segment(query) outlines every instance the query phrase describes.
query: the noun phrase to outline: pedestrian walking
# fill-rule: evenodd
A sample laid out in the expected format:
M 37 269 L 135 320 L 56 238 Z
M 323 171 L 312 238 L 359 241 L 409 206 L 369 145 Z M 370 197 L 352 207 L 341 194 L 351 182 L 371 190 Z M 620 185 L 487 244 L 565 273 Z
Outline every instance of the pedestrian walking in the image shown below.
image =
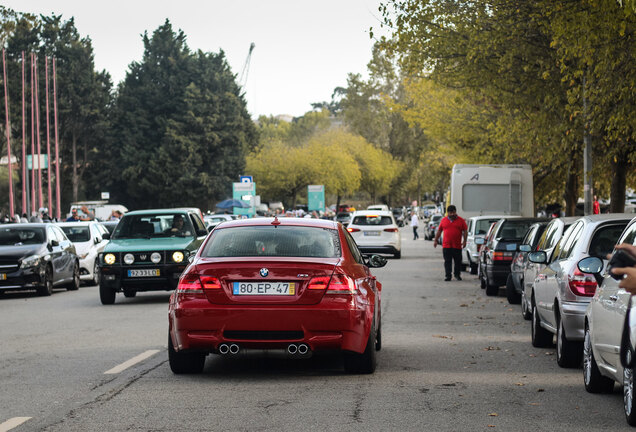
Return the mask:
M 593 208 L 593 214 L 600 214 L 600 204 L 596 195 L 594 195 Z
M 419 237 L 417 230 L 419 226 L 419 219 L 416 212 L 412 212 L 410 226 L 412 227 L 413 231 L 413 240 L 417 240 Z
M 457 280 L 461 280 L 461 275 L 462 249 L 466 247 L 467 233 L 467 225 L 464 219 L 458 216 L 455 205 L 449 205 L 447 208 L 447 216 L 442 218 L 434 239 L 433 246 L 437 247 L 441 234 L 444 233 L 442 246 L 443 252 L 445 275 L 445 281 L 450 281 L 453 273 Z M 453 268 L 454 261 L 454 272 L 452 272 Z

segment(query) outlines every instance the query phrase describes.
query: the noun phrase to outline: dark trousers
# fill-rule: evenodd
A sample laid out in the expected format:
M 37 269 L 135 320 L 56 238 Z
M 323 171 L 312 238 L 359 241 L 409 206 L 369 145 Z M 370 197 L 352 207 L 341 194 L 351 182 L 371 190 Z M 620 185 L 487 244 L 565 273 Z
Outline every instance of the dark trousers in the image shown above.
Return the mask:
M 456 276 L 460 276 L 461 269 L 462 253 L 462 249 L 450 248 L 443 248 L 443 252 L 445 273 L 446 278 L 451 278 L 451 274 L 454 274 Z M 452 264 L 454 260 L 454 273 L 452 273 Z
M 413 226 L 414 241 L 415 239 L 416 241 L 419 237 L 417 230 L 418 226 Z

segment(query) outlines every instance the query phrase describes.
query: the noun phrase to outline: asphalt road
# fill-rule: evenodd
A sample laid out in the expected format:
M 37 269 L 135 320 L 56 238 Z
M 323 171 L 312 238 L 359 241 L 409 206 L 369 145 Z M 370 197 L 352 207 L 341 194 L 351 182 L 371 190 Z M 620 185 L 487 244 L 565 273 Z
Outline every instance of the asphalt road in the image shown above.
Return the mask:
M 115 306 L 101 306 L 96 287 L 82 287 L 78 292 L 56 291 L 50 298 L 28 293 L 6 294 L 0 297 L 0 430 L 25 431 L 266 431 L 415 430 L 456 431 L 497 430 L 534 431 L 629 430 L 623 415 L 621 387 L 609 395 L 588 395 L 583 386 L 581 369 L 562 369 L 557 366 L 554 349 L 539 349 L 531 347 L 529 322 L 522 319 L 518 306 L 509 306 L 504 297 L 486 297 L 475 277 L 463 272 L 464 281 L 443 282 L 441 249 L 434 250 L 430 241 L 411 239 L 410 227 L 404 227 L 402 260 L 391 259 L 385 268 L 373 271 L 383 284 L 383 347 L 378 356 L 378 367 L 374 375 L 348 375 L 343 372 L 341 358 L 319 355 L 303 360 L 291 360 L 278 353 L 251 351 L 231 357 L 208 356 L 203 375 L 173 376 L 167 362 L 167 304 L 170 293 L 142 293 L 130 300 L 118 295 Z

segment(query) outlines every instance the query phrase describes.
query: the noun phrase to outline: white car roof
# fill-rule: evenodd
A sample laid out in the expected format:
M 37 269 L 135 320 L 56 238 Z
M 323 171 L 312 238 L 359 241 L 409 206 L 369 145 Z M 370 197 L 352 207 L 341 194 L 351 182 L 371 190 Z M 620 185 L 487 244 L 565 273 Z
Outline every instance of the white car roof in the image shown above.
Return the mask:
M 352 217 L 359 216 L 375 215 L 382 216 L 392 216 L 392 212 L 391 211 L 381 210 L 359 210 L 361 211 L 356 211 L 352 213 Z
M 73 227 L 82 226 L 89 226 L 92 224 L 96 223 L 96 221 L 78 221 L 76 222 L 65 222 L 55 223 L 56 226 L 62 226 L 60 227 L 69 226 Z

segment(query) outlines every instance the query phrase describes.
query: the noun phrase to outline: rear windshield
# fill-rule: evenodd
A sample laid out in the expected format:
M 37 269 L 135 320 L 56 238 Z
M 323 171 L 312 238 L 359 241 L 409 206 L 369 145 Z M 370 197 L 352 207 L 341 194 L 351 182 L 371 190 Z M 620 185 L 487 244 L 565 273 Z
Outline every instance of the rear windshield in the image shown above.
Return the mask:
M 201 257 L 245 257 L 258 256 L 281 257 L 301 257 L 334 258 L 341 256 L 341 249 L 337 230 L 312 227 L 288 226 L 248 226 L 217 229 L 214 233 L 202 252 Z
M 355 225 L 368 226 L 391 225 L 393 224 L 392 218 L 389 216 L 367 215 L 363 216 L 355 216 L 351 224 Z
M 491 224 L 496 222 L 500 219 L 482 219 L 476 221 L 475 234 L 478 235 L 486 235 Z
M 60 227 L 64 232 L 68 238 L 72 242 L 85 242 L 90 240 L 90 232 L 89 227 L 85 226 L 77 227 L 64 226 Z
M 12 246 L 16 245 L 39 244 L 44 243 L 45 236 L 44 229 L 40 228 L 2 228 L 0 231 L 0 246 Z
M 525 235 L 533 221 L 515 220 L 507 220 L 503 222 L 498 234 L 497 237 L 505 240 L 509 240 L 520 241 Z
M 194 229 L 187 215 L 180 213 L 167 213 L 165 214 L 139 215 L 126 215 L 118 224 L 112 236 L 113 239 L 139 238 L 178 237 L 194 236 Z

